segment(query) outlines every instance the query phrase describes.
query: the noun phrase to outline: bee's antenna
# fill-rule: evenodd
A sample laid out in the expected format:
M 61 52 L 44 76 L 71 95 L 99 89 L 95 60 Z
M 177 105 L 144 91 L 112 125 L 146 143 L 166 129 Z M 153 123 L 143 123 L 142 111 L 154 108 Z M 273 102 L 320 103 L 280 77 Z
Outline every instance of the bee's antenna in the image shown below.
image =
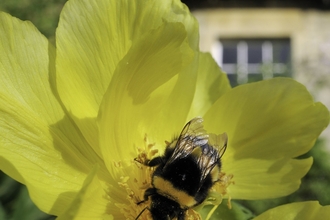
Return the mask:
M 148 207 L 145 207 L 139 214 L 135 219 L 135 220 L 139 220 L 138 219 L 146 209 L 150 210 L 149 209 Z

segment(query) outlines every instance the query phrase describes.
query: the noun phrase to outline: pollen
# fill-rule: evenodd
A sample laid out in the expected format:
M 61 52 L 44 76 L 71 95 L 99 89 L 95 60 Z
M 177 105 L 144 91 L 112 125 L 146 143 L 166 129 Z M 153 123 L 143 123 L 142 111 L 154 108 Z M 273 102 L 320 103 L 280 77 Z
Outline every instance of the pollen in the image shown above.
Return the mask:
M 144 202 L 144 194 L 147 189 L 152 188 L 152 176 L 155 169 L 156 168 L 143 165 L 148 161 L 157 156 L 158 152 L 163 152 L 163 149 L 158 149 L 155 144 L 149 142 L 147 135 L 144 136 L 144 146 L 136 147 L 136 156 L 133 155 L 130 161 L 122 161 L 115 164 L 116 169 L 121 169 L 122 176 L 118 177 L 118 185 L 123 193 L 115 199 L 115 206 L 117 210 L 114 210 L 119 214 L 113 216 L 123 216 L 119 219 L 138 220 L 153 220 L 149 209 L 151 201 L 150 198 Z M 230 208 L 230 196 L 227 189 L 229 185 L 234 184 L 233 175 L 228 175 L 223 172 L 219 172 L 219 179 L 209 192 L 209 197 L 201 205 L 203 206 L 208 204 L 219 205 L 224 197 L 228 198 L 228 205 Z M 200 220 L 201 218 L 200 214 L 196 211 L 198 207 L 186 210 L 185 219 L 190 220 Z
M 158 153 L 158 149 L 154 149 L 155 144 L 149 142 L 146 134 L 144 140 L 145 144 L 144 148 L 137 148 L 137 152 L 138 154 L 136 158 L 135 157 L 135 161 L 139 162 L 141 165 L 152 158 Z
M 155 169 L 144 165 L 144 163 L 154 157 L 159 151 L 155 148 L 155 144 L 149 142 L 146 134 L 144 140 L 144 145 L 136 150 L 137 154 L 135 158 L 131 159 L 129 166 L 125 167 L 127 175 L 120 178 L 120 182 L 118 184 L 126 193 L 126 199 L 125 203 L 120 203 L 115 205 L 119 208 L 122 215 L 124 215 L 125 219 L 134 220 L 138 217 L 138 220 L 152 220 L 151 213 L 147 210 L 150 205 L 150 200 L 144 202 L 144 194 L 145 190 L 151 187 L 151 177 Z
M 220 196 L 220 200 L 219 198 L 215 199 L 218 201 L 211 203 L 214 205 L 219 205 L 221 202 L 223 197 L 224 198 L 228 198 L 228 203 L 227 205 L 230 210 L 231 208 L 231 197 L 228 188 L 230 185 L 235 184 L 234 179 L 233 181 L 234 175 L 232 174 L 227 174 L 224 172 L 220 172 L 219 177 L 219 181 L 213 186 L 211 190 L 213 192 L 213 196 L 215 192 L 217 194 Z
M 186 214 L 185 219 L 190 220 L 200 220 L 202 219 L 199 213 L 197 212 L 193 209 L 188 209 L 186 212 Z
M 227 204 L 229 209 L 231 209 L 232 208 L 231 203 L 231 197 L 229 193 L 228 192 L 228 186 L 232 184 L 236 184 L 235 183 L 233 179 L 234 175 L 232 174 L 227 175 L 224 173 L 220 173 L 222 174 L 220 178 L 221 182 L 222 183 L 219 183 L 223 190 L 222 189 L 222 194 L 225 195 L 227 194 L 228 198 L 228 204 Z

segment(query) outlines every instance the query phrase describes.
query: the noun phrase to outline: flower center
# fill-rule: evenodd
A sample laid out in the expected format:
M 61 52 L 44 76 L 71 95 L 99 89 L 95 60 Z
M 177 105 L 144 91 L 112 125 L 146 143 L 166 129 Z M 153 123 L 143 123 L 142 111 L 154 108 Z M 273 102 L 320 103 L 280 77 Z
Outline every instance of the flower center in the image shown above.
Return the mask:
M 154 168 L 146 166 L 143 163 L 147 160 L 154 157 L 158 152 L 158 150 L 154 148 L 154 144 L 149 142 L 146 134 L 144 139 L 144 143 L 145 143 L 143 148 L 137 148 L 137 157 L 131 159 L 129 166 L 125 167 L 127 177 L 123 177 L 119 183 L 119 186 L 125 190 L 127 194 L 125 203 L 115 204 L 120 210 L 121 214 L 125 216 L 125 219 L 131 219 L 135 220 L 139 216 L 138 220 L 152 220 L 151 214 L 148 208 L 150 205 L 150 199 L 144 202 L 144 193 L 148 188 L 152 187 L 151 183 L 151 179 Z
M 145 146 L 142 148 L 137 148 L 137 157 L 132 159 L 130 165 L 125 168 L 127 175 L 126 177 L 122 177 L 119 186 L 124 189 L 127 194 L 126 197 L 126 202 L 122 203 L 117 203 L 116 205 L 120 210 L 121 214 L 125 216 L 125 219 L 131 219 L 135 220 L 138 216 L 138 220 L 153 220 L 149 208 L 151 204 L 150 198 L 145 201 L 144 195 L 146 190 L 152 187 L 152 178 L 155 167 L 150 167 L 143 164 L 156 156 L 158 149 L 155 149 L 155 144 L 149 142 L 146 134 L 144 140 Z M 226 175 L 223 171 L 219 175 L 219 180 L 211 189 L 208 198 L 198 207 L 210 204 L 217 205 L 221 203 L 223 197 L 227 195 L 227 187 L 234 182 L 232 181 L 233 175 Z M 196 219 L 201 219 L 200 215 L 193 209 L 188 209 L 185 213 L 185 219 L 191 220 Z M 169 142 L 165 143 L 169 145 Z

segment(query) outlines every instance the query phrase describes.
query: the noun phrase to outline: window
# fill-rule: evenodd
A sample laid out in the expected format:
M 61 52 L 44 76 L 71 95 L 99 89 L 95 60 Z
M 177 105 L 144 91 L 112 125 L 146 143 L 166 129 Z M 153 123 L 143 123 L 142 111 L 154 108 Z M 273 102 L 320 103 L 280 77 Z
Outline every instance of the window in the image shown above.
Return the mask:
M 291 67 L 290 69 L 291 58 L 290 39 L 221 39 L 212 49 L 212 54 L 218 63 L 227 74 L 231 84 L 233 86 L 240 84 L 267 79 L 279 76 L 284 76 L 291 77 Z

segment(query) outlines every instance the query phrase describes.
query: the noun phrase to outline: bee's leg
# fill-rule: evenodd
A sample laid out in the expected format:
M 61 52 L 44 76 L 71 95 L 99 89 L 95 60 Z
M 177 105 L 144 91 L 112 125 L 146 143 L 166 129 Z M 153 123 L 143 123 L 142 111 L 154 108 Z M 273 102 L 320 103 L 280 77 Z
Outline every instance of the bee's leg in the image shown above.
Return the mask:
M 157 156 L 159 157 L 156 157 L 149 161 L 148 162 L 146 165 L 151 167 L 156 166 L 162 163 L 163 162 L 163 158 L 161 156 Z
M 137 220 L 142 214 L 145 210 L 149 210 L 150 211 L 148 207 L 145 207 L 139 214 L 136 218 L 135 220 Z
M 153 167 L 158 165 L 163 162 L 162 157 L 160 156 L 158 157 L 156 157 L 151 160 L 147 160 L 143 162 L 138 160 L 137 158 L 134 158 L 134 162 L 135 161 L 146 166 Z
M 185 220 L 185 212 L 184 211 L 181 211 L 178 213 L 177 220 Z
M 135 161 L 141 164 L 145 165 L 150 161 L 148 160 L 144 162 L 141 161 L 136 158 L 134 158 L 134 162 Z
M 141 201 L 136 204 L 138 205 L 144 202 L 148 201 L 149 196 L 153 195 L 157 193 L 155 188 L 150 188 L 146 190 L 144 194 L 144 200 Z

